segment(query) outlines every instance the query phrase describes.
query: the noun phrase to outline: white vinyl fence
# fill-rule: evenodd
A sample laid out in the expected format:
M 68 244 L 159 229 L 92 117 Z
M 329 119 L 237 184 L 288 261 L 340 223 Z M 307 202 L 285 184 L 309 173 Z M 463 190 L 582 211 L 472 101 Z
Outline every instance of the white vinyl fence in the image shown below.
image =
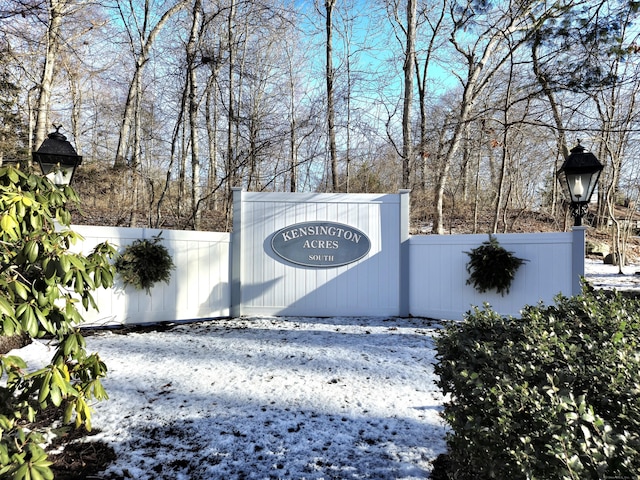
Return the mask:
M 82 313 L 88 325 L 95 326 L 154 323 L 168 321 L 183 321 L 197 319 L 229 316 L 230 310 L 229 262 L 230 246 L 230 237 L 229 233 L 161 230 L 133 228 L 83 226 L 73 226 L 72 230 L 84 236 L 84 241 L 72 248 L 87 254 L 99 243 L 107 240 L 120 251 L 137 239 L 150 239 L 161 233 L 162 244 L 166 246 L 176 267 L 173 271 L 169 284 L 159 283 L 152 288 L 149 294 L 124 285 L 116 278 L 116 286 L 111 289 L 98 289 L 94 295 L 100 311 L 90 310 Z
M 575 274 L 572 256 L 575 240 L 579 249 L 581 238 L 579 234 L 568 233 L 503 234 L 495 236 L 503 247 L 526 261 L 517 272 L 508 294 L 502 296 L 495 291 L 480 293 L 466 283 L 469 276 L 465 266 L 469 260 L 467 253 L 489 239 L 487 235 L 444 235 L 412 236 L 410 240 L 410 311 L 412 315 L 436 318 L 459 319 L 473 306 L 481 307 L 486 303 L 501 314 L 517 316 L 524 305 L 534 305 L 541 301 L 550 304 L 557 294 L 572 295 L 574 276 L 577 280 L 584 271 L 584 264 L 574 266 L 578 269 Z
M 400 248 L 400 227 L 401 195 L 365 194 L 284 194 L 235 191 L 237 205 L 241 205 L 242 210 L 234 219 L 234 233 L 238 232 L 233 245 L 241 254 L 234 261 L 238 266 L 233 283 L 241 286 L 234 311 L 236 315 L 342 316 L 375 315 L 399 315 L 401 275 Z M 287 226 L 310 225 L 330 221 L 339 226 L 357 228 L 370 242 L 370 248 L 365 256 L 357 261 L 328 268 L 297 264 L 283 260 L 272 248 L 271 240 L 275 233 Z M 307 248 L 298 250 L 307 254 L 332 255 L 342 249 L 347 250 L 346 240 L 337 249 L 311 248 L 312 239 Z
M 415 316 L 445 319 L 460 319 L 473 307 L 488 303 L 501 314 L 517 316 L 522 307 L 542 302 L 551 303 L 557 294 L 571 295 L 580 292 L 580 276 L 584 274 L 584 227 L 577 227 L 570 233 L 505 234 L 496 236 L 503 247 L 527 261 L 518 271 L 509 293 L 503 296 L 490 292 L 481 294 L 467 283 L 467 253 L 488 239 L 488 235 L 429 235 L 409 236 L 408 231 L 408 192 L 392 195 L 338 194 L 271 194 L 236 191 L 234 195 L 234 234 L 162 230 L 162 242 L 168 249 L 176 266 L 169 284 L 158 283 L 149 293 L 124 286 L 118 281 L 113 289 L 100 289 L 94 294 L 100 310 L 83 313 L 88 325 L 98 326 L 179 321 L 249 315 L 343 316 Z M 320 267 L 287 260 L 274 249 L 273 241 L 282 230 L 291 227 L 308 233 L 326 225 L 352 227 L 367 237 L 370 247 L 366 254 L 346 263 Z M 96 244 L 107 240 L 120 250 L 137 239 L 152 238 L 161 230 L 106 227 L 73 226 L 86 239 L 73 249 L 88 254 Z M 318 241 L 310 240 L 308 245 L 323 245 Z

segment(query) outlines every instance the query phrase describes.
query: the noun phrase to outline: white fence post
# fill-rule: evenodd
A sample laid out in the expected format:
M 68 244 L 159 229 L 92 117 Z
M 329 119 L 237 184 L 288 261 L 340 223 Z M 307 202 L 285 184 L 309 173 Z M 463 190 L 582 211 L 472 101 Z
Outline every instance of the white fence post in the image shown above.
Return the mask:
M 399 189 L 400 202 L 399 206 L 400 210 L 399 214 L 400 230 L 400 258 L 399 313 L 400 316 L 408 316 L 410 313 L 410 249 L 409 241 L 410 237 L 409 231 L 410 217 L 410 189 Z
M 585 273 L 585 234 L 587 226 L 574 226 L 572 231 L 573 235 L 572 244 L 572 295 L 578 295 L 582 292 L 581 278 Z
M 238 317 L 242 315 L 241 308 L 242 299 L 241 296 L 241 267 L 242 257 L 241 253 L 242 241 L 242 198 L 243 192 L 241 187 L 232 187 L 233 197 L 233 212 L 231 240 L 230 271 L 230 285 L 231 283 L 230 298 L 231 302 L 230 309 L 230 313 L 231 317 Z

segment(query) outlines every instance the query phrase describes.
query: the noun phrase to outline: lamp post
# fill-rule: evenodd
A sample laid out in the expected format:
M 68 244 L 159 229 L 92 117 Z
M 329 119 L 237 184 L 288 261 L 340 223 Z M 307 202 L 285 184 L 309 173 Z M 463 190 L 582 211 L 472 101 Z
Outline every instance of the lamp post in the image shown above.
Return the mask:
M 582 217 L 587 213 L 588 205 L 599 178 L 601 172 L 604 167 L 599 161 L 593 153 L 586 151 L 578 140 L 578 145 L 571 149 L 570 154 L 566 159 L 558 172 L 558 178 L 560 182 L 565 184 L 569 195 L 572 214 L 574 218 L 574 226 L 582 226 Z
M 32 155 L 34 160 L 38 162 L 42 171 L 43 175 L 50 179 L 55 185 L 60 186 L 69 185 L 73 177 L 76 168 L 82 161 L 82 156 L 79 156 L 74 148 L 64 135 L 59 132 L 60 126 L 53 125 L 56 131 L 49 134 L 37 151 L 34 151 Z

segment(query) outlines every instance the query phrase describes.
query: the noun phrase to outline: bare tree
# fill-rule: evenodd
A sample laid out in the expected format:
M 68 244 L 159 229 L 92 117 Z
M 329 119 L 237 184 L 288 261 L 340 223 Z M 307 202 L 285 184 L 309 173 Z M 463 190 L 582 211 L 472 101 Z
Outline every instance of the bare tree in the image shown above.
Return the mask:
M 235 96 L 236 64 L 238 57 L 238 47 L 236 44 L 236 37 L 240 32 L 236 32 L 235 24 L 237 11 L 237 4 L 236 0 L 230 0 L 230 5 L 227 17 L 227 32 L 226 45 L 229 55 L 228 61 L 227 110 L 227 141 L 225 171 L 226 184 L 225 201 L 225 207 L 226 217 L 230 220 L 232 196 L 232 188 L 237 186 L 237 173 L 238 169 L 237 158 L 238 149 L 236 148 L 236 143 L 238 127 L 237 109 Z
M 403 188 L 409 188 L 410 184 L 409 180 L 410 176 L 410 162 L 413 155 L 412 118 L 412 112 L 414 81 L 414 74 L 416 58 L 415 48 L 416 40 L 416 18 L 417 0 L 407 0 L 406 15 L 406 41 L 404 63 L 403 69 L 404 73 L 403 117 L 402 118 L 403 141 L 402 158 L 402 184 Z
M 421 52 L 416 52 L 415 59 L 415 63 L 417 86 L 419 98 L 420 120 L 420 149 L 419 153 L 420 169 L 419 173 L 421 177 L 419 184 L 420 188 L 424 191 L 426 186 L 427 172 L 428 144 L 429 129 L 427 115 L 428 87 L 428 82 L 431 77 L 429 73 L 436 47 L 440 41 L 440 33 L 443 28 L 444 21 L 447 9 L 448 0 L 444 0 L 441 2 L 435 2 L 431 5 L 427 5 L 421 13 L 423 20 L 428 26 L 430 30 L 426 34 L 427 41 Z M 424 39 L 425 35 L 421 33 L 420 37 Z M 423 54 L 422 60 L 418 57 Z
M 612 220 L 603 198 L 620 199 L 620 185 L 627 184 L 630 167 L 629 150 L 637 125 L 634 83 L 640 75 L 621 59 L 637 54 L 632 38 L 619 42 L 621 29 L 633 20 L 628 2 L 567 0 L 550 4 L 528 1 L 483 2 L 475 0 L 382 0 L 365 4 L 354 0 L 328 0 L 309 2 L 246 0 L 163 0 L 87 1 L 49 0 L 38 2 L 6 1 L 0 12 L 0 31 L 8 82 L 18 87 L 10 94 L 20 127 L 44 135 L 52 118 L 70 128 L 87 161 L 108 157 L 111 165 L 131 167 L 131 175 L 120 175 L 100 198 L 119 193 L 118 222 L 148 207 L 156 227 L 173 220 L 182 228 L 200 225 L 203 220 L 230 218 L 231 187 L 292 191 L 415 188 L 421 220 L 433 218 L 432 231 L 444 232 L 446 220 L 472 208 L 478 228 L 490 214 L 487 229 L 507 228 L 508 212 L 532 203 L 532 185 L 522 173 L 524 166 L 536 174 L 545 205 L 555 205 L 553 175 L 563 154 L 553 159 L 547 151 L 566 153 L 570 135 L 591 142 L 607 167 L 601 178 L 598 213 L 603 222 Z M 589 59 L 577 69 L 570 59 Z M 546 22 L 566 13 L 559 22 Z M 56 70 L 67 77 L 49 76 Z M 619 57 L 620 69 L 611 65 Z
M 62 37 L 61 28 L 66 8 L 69 2 L 66 0 L 49 0 L 48 5 L 48 17 L 44 45 L 46 49 L 44 59 L 39 87 L 36 109 L 35 136 L 34 145 L 36 149 L 42 144 L 46 137 L 49 126 L 49 111 L 54 79 L 54 74 L 60 48 L 62 44 Z
M 200 177 L 199 142 L 198 133 L 198 121 L 199 101 L 197 91 L 196 62 L 197 47 L 202 20 L 202 0 L 195 0 L 193 4 L 192 13 L 192 25 L 186 49 L 187 65 L 187 82 L 189 94 L 189 121 L 191 153 L 191 207 L 194 227 L 197 231 L 200 227 L 201 213 L 199 207 L 201 198 Z
M 335 93 L 334 89 L 335 77 L 335 71 L 333 65 L 333 16 L 336 0 L 325 0 L 325 30 L 326 34 L 325 53 L 326 71 L 325 71 L 327 106 L 327 122 L 329 146 L 331 181 L 331 188 L 334 192 L 338 190 L 338 175 L 337 152 L 336 137 L 335 114 Z
M 457 115 L 447 147 L 439 155 L 434 199 L 435 215 L 433 226 L 433 233 L 444 233 L 443 220 L 443 202 L 448 174 L 461 143 L 466 124 L 470 119 L 476 101 L 491 80 L 513 54 L 528 41 L 532 33 L 548 18 L 558 15 L 564 11 L 559 5 L 554 5 L 547 9 L 538 9 L 539 4 L 531 0 L 525 2 L 513 1 L 492 5 L 470 1 L 452 4 L 450 14 L 454 27 L 450 40 L 455 50 L 462 58 L 466 72 L 462 74 L 455 74 L 460 82 L 462 93 L 459 105 L 456 107 Z
M 622 268 L 626 263 L 624 241 L 628 234 L 624 231 L 630 229 L 630 223 L 623 224 L 616 211 L 616 207 L 619 203 L 620 185 L 623 170 L 630 161 L 626 153 L 633 141 L 635 135 L 631 126 L 640 114 L 639 106 L 640 88 L 637 67 L 624 62 L 618 57 L 609 65 L 615 79 L 610 86 L 593 95 L 600 125 L 601 132 L 596 139 L 599 146 L 599 158 L 607 164 L 609 170 L 604 176 L 605 181 L 601 182 L 603 196 L 607 214 L 613 225 L 612 240 L 614 264 L 618 265 L 619 273 L 623 273 Z M 633 76 L 635 80 L 628 83 L 619 81 L 625 68 L 636 70 Z
M 177 13 L 187 5 L 187 0 L 179 0 L 162 13 L 156 24 L 151 27 L 152 13 L 150 1 L 144 0 L 144 4 L 137 4 L 132 0 L 128 2 L 117 2 L 118 11 L 124 24 L 127 28 L 127 34 L 129 38 L 129 47 L 135 63 L 133 75 L 129 83 L 129 88 L 126 100 L 115 159 L 114 167 L 123 167 L 127 165 L 126 158 L 130 149 L 132 126 L 135 134 L 139 133 L 140 112 L 142 93 L 142 79 L 145 67 L 155 40 L 162 29 L 173 15 Z M 132 153 L 132 166 L 135 168 L 139 162 L 138 153 L 134 147 Z M 135 146 L 139 141 L 134 138 L 133 142 Z
M 294 56 L 294 48 L 292 48 L 291 42 L 285 40 L 285 50 L 287 61 L 287 66 L 288 80 L 287 84 L 288 88 L 289 107 L 288 111 L 289 119 L 289 156 L 288 160 L 289 178 L 289 192 L 296 192 L 298 185 L 298 144 L 297 131 L 298 127 L 297 122 L 296 108 L 297 104 L 296 97 L 296 89 L 297 85 L 295 73 Z
M 547 74 L 541 65 L 539 55 L 539 51 L 543 36 L 543 31 L 539 29 L 534 32 L 531 44 L 531 54 L 533 71 L 545 97 L 548 101 L 552 112 L 553 119 L 557 132 L 557 147 L 556 151 L 561 152 L 563 160 L 567 158 L 569 154 L 566 137 L 566 129 L 562 117 L 560 105 L 557 99 L 556 93 L 553 89 Z M 557 181 L 552 183 L 551 206 L 551 214 L 554 215 L 558 197 Z M 558 160 L 561 160 L 557 158 L 553 165 L 553 176 L 560 166 Z
M 396 38 L 403 50 L 402 59 L 403 80 L 402 99 L 402 148 L 398 149 L 401 158 L 402 180 L 402 188 L 410 188 L 411 162 L 414 152 L 413 146 L 414 142 L 412 127 L 413 122 L 414 84 L 415 80 L 414 75 L 418 75 L 419 88 L 423 85 L 420 78 L 421 72 L 417 67 L 418 62 L 416 52 L 417 10 L 417 0 L 406 0 L 406 5 L 398 0 L 385 0 L 388 15 L 393 19 L 393 26 Z

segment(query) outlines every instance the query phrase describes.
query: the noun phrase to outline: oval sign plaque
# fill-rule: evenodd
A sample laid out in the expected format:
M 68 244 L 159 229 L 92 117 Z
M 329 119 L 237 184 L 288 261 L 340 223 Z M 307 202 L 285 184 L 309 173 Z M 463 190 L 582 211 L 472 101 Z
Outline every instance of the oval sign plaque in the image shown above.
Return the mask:
M 323 268 L 342 266 L 356 261 L 366 256 L 372 244 L 366 234 L 355 228 L 340 223 L 315 221 L 295 224 L 284 228 L 273 234 L 271 244 L 273 251 L 282 258 L 292 263 L 305 266 Z

